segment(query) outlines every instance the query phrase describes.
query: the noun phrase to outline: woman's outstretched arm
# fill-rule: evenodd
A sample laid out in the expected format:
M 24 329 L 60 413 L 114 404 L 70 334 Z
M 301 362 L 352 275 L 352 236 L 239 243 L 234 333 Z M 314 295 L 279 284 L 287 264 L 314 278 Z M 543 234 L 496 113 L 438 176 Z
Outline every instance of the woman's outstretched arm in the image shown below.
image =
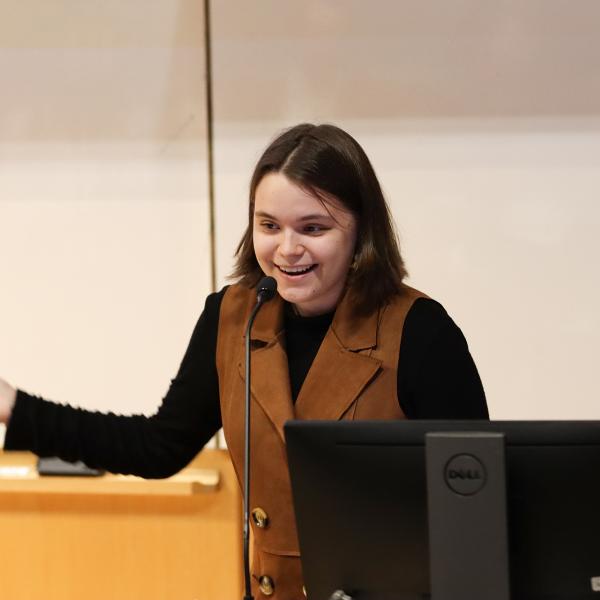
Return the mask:
M 134 474 L 150 478 L 167 477 L 184 467 L 197 453 L 221 426 L 221 420 L 215 357 L 219 312 L 222 293 L 209 295 L 176 377 L 172 380 L 169 390 L 157 412 L 149 417 L 141 415 L 126 416 L 93 412 L 51 402 L 19 390 L 15 390 L 7 384 L 0 392 L 5 399 L 8 424 L 5 440 L 5 450 L 29 450 L 41 456 L 56 456 L 69 461 L 81 460 L 91 467 L 100 468 L 113 472 Z M 10 407 L 11 397 L 14 405 Z

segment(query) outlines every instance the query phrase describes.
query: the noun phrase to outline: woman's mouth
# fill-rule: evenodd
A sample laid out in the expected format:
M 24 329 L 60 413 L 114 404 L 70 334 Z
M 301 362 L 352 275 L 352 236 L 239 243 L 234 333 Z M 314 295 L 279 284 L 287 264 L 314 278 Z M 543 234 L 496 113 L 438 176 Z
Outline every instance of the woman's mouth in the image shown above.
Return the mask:
M 283 273 L 287 276 L 292 277 L 298 277 L 307 274 L 313 270 L 318 266 L 315 264 L 305 266 L 297 266 L 291 267 L 276 265 L 277 269 Z

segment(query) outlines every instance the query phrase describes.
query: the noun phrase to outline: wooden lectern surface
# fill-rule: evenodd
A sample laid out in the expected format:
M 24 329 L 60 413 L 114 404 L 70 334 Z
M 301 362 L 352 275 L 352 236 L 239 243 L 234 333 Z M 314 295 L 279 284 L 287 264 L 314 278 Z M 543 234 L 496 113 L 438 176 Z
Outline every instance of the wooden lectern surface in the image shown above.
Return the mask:
M 226 452 L 222 450 L 204 450 L 182 473 L 166 480 L 144 480 L 136 478 L 108 475 L 100 478 L 74 477 L 38 477 L 35 471 L 35 457 L 28 453 L 0 452 L 0 597 L 7 600 L 226 600 L 242 597 L 241 532 L 241 503 L 235 475 Z

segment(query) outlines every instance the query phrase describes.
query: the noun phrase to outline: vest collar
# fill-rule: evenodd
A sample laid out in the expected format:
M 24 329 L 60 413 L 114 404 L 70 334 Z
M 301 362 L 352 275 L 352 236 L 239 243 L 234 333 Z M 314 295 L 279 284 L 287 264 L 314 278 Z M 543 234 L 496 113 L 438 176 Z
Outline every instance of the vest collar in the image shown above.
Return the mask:
M 373 312 L 365 316 L 357 316 L 352 313 L 353 306 L 347 292 L 342 299 L 335 313 L 331 328 L 342 346 L 348 350 L 353 351 L 357 351 L 375 347 L 377 344 L 377 338 L 379 318 L 379 310 Z
M 276 339 L 279 334 L 283 331 L 284 321 L 284 302 L 280 295 L 276 294 L 274 298 L 266 303 L 261 308 L 255 320 L 252 331 L 251 338 L 253 340 L 260 341 L 268 344 Z

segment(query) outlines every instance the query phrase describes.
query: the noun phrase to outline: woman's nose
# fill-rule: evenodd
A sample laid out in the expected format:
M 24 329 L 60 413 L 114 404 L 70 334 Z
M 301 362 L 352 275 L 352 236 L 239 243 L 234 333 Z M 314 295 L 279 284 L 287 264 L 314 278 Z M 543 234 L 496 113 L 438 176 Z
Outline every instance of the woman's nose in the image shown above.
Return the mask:
M 302 254 L 303 250 L 302 246 L 299 239 L 295 232 L 290 232 L 282 231 L 282 238 L 279 247 L 279 253 L 284 256 L 292 256 Z

